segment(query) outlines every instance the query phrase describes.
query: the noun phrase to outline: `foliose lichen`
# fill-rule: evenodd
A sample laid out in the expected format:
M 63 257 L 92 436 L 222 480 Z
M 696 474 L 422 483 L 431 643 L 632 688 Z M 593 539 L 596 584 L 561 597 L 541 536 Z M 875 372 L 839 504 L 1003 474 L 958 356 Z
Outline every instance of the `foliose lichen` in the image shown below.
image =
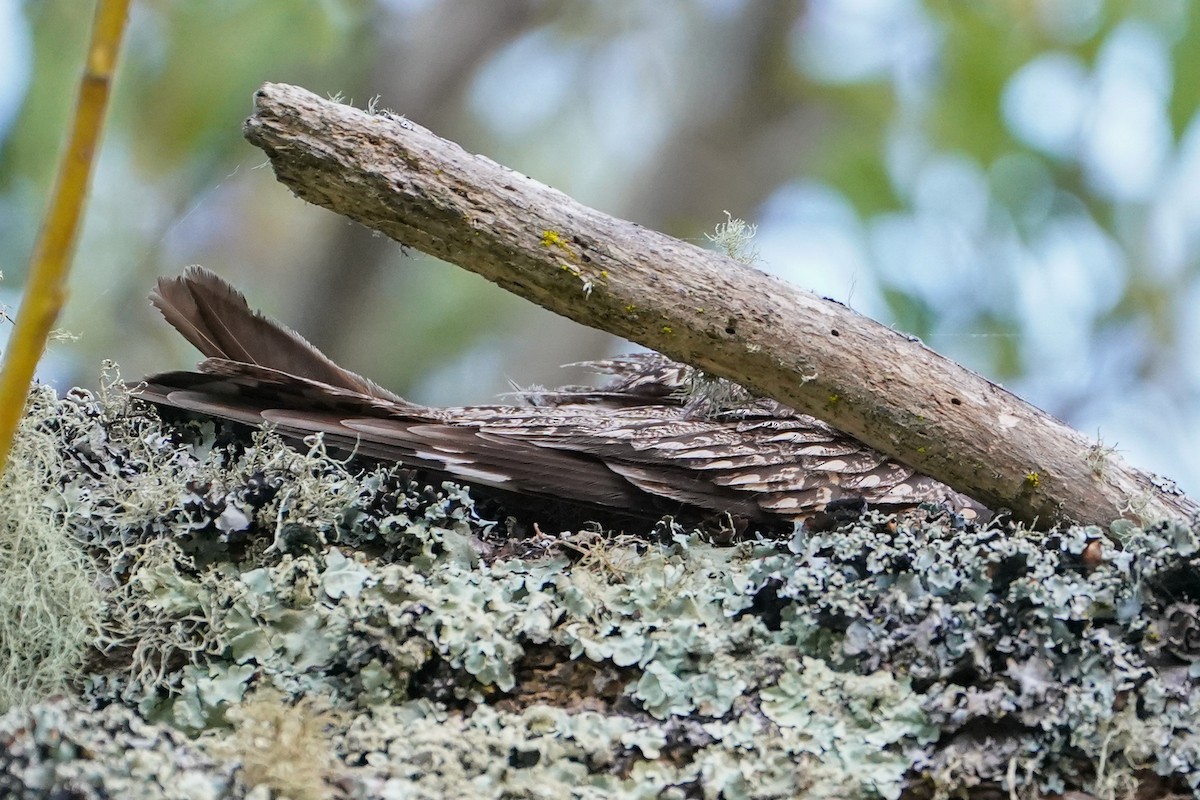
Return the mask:
M 70 791 L 72 797 L 565 797 L 846 798 L 947 797 L 994 790 L 1025 795 L 1074 789 L 1114 798 L 1161 775 L 1161 789 L 1200 794 L 1200 544 L 1194 524 L 1124 528 L 1119 548 L 1097 527 L 1037 532 L 1002 524 L 979 528 L 932 511 L 899 518 L 870 515 L 840 528 L 720 546 L 667 520 L 645 533 L 529 532 L 482 517 L 469 492 L 390 465 L 363 469 L 325 454 L 318 439 L 293 449 L 268 432 L 240 436 L 200 420 L 166 425 L 110 381 L 101 397 L 34 391 L 0 519 L 18 542 L 53 531 L 21 556 L 61 572 L 61 581 L 17 584 L 0 593 L 1 617 L 30 643 L 54 641 L 53 680 L 36 659 L 11 660 L 14 684 L 31 687 L 0 720 L 0 789 L 16 798 Z

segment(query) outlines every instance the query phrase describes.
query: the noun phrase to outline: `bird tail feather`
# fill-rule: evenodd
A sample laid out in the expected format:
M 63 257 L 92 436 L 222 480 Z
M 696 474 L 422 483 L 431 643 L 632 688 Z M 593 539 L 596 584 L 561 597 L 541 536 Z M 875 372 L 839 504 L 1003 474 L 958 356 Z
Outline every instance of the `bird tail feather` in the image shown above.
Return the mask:
M 392 401 L 401 401 L 399 397 L 366 378 L 339 366 L 295 331 L 250 309 L 244 296 L 226 281 L 204 267 L 190 265 L 180 277 L 159 279 L 150 297 L 152 303 L 169 323 L 208 358 L 254 365 L 305 378 L 360 394 Z

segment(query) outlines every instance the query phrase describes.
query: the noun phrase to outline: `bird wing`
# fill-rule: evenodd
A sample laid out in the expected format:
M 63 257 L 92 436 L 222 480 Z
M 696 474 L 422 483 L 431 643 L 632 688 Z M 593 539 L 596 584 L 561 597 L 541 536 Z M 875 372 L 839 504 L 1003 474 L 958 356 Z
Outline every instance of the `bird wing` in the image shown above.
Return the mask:
M 137 392 L 151 402 L 253 425 L 268 423 L 294 439 L 321 432 L 328 444 L 377 459 L 395 460 L 497 488 L 625 509 L 651 506 L 654 498 L 756 518 L 803 518 L 838 502 L 852 500 L 886 508 L 908 507 L 937 501 L 972 516 L 984 510 L 974 501 L 810 417 L 773 401 L 752 397 L 743 387 L 714 380 L 653 352 L 590 364 L 613 377 L 608 386 L 531 392 L 518 404 L 438 408 L 415 405 L 334 363 L 297 333 L 251 310 L 241 294 L 209 270 L 191 266 L 180 278 L 160 279 L 151 299 L 167 321 L 207 356 L 196 372 L 168 372 L 148 377 Z

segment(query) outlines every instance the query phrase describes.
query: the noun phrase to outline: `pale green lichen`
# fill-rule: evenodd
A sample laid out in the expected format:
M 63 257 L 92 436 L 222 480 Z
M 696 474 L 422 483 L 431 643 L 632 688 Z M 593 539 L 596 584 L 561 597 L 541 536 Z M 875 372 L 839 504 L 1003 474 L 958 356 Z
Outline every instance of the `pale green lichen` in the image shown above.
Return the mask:
M 292 705 L 279 691 L 261 690 L 229 713 L 236 729 L 225 754 L 241 762 L 245 782 L 250 785 L 268 787 L 277 794 L 296 800 L 323 800 L 334 795 L 334 783 L 342 771 L 341 761 L 328 734 L 344 726 L 341 716 L 318 696 L 305 696 Z
M 749 224 L 743 220 L 732 216 L 729 211 L 725 211 L 727 221 L 717 225 L 714 234 L 704 234 L 717 248 L 735 260 L 749 266 L 759 262 L 759 254 L 753 245 L 753 241 L 757 234 L 757 226 Z
M 52 389 L 36 386 L 16 435 L 0 488 L 0 711 L 65 689 L 79 677 L 83 659 L 96 635 L 102 595 L 97 586 L 99 574 L 83 551 L 70 522 L 73 498 L 56 479 L 65 472 L 63 431 L 59 428 Z M 76 440 L 74 446 L 86 445 L 86 441 Z
M 923 746 L 938 740 L 941 730 L 931 723 L 909 681 L 881 671 L 862 676 L 833 671 L 824 662 L 805 656 L 799 668 L 789 668 L 774 685 L 761 690 L 763 714 L 779 726 L 789 752 L 811 754 L 811 758 L 806 765 L 810 796 L 867 796 L 898 797 L 904 786 L 903 780 Z
M 221 800 L 228 797 L 245 797 L 247 788 L 237 780 L 238 760 L 213 757 L 205 746 L 164 725 L 148 723 L 134 709 L 116 703 L 94 711 L 61 697 L 0 715 L 0 739 L 8 744 L 0 758 L 0 796 L 17 800 L 41 800 L 48 797 L 95 798 L 121 798 L 125 800 Z
M 65 552 L 104 601 L 83 628 L 98 647 L 89 657 L 78 643 L 39 694 L 68 690 L 74 698 L 28 705 L 0 718 L 0 790 L 19 798 L 85 785 L 78 796 L 165 797 L 324 796 L 332 775 L 344 797 L 895 797 L 914 787 L 945 798 L 987 786 L 1023 794 L 1077 789 L 1117 797 L 1146 769 L 1200 787 L 1200 647 L 1200 545 L 1195 528 L 1178 525 L 1122 530 L 1123 546 L 1094 559 L 1098 528 L 1042 532 L 964 526 L 947 517 L 894 519 L 870 516 L 843 528 L 720 547 L 666 520 L 644 535 L 566 534 L 514 541 L 503 526 L 481 519 L 468 492 L 454 485 L 425 486 L 395 467 L 358 474 L 313 443 L 294 451 L 269 434 L 234 439 L 205 422 L 167 428 L 118 392 L 104 399 L 34 393 L 25 434 L 50 437 L 20 456 L 30 482 L 13 497 L 51 497 Z M 315 747 L 318 728 L 324 749 L 304 769 L 270 770 Z

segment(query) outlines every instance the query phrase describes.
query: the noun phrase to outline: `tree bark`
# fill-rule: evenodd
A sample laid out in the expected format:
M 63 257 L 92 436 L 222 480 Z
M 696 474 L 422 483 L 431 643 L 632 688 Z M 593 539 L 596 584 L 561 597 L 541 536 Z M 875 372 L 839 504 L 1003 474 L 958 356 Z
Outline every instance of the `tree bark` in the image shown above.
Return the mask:
M 1105 524 L 1122 517 L 1141 523 L 1197 516 L 1200 506 L 1159 479 L 1129 467 L 1115 454 L 995 384 L 892 329 L 725 256 L 612 217 L 481 156 L 472 155 L 414 123 L 389 113 L 373 114 L 327 100 L 294 86 L 267 83 L 256 95 L 256 109 L 243 128 L 248 140 L 268 153 L 277 178 L 301 198 L 344 215 L 399 242 L 482 275 L 506 289 L 580 323 L 614 333 L 738 383 L 826 421 L 845 432 L 996 509 L 1006 508 L 1024 522 Z

